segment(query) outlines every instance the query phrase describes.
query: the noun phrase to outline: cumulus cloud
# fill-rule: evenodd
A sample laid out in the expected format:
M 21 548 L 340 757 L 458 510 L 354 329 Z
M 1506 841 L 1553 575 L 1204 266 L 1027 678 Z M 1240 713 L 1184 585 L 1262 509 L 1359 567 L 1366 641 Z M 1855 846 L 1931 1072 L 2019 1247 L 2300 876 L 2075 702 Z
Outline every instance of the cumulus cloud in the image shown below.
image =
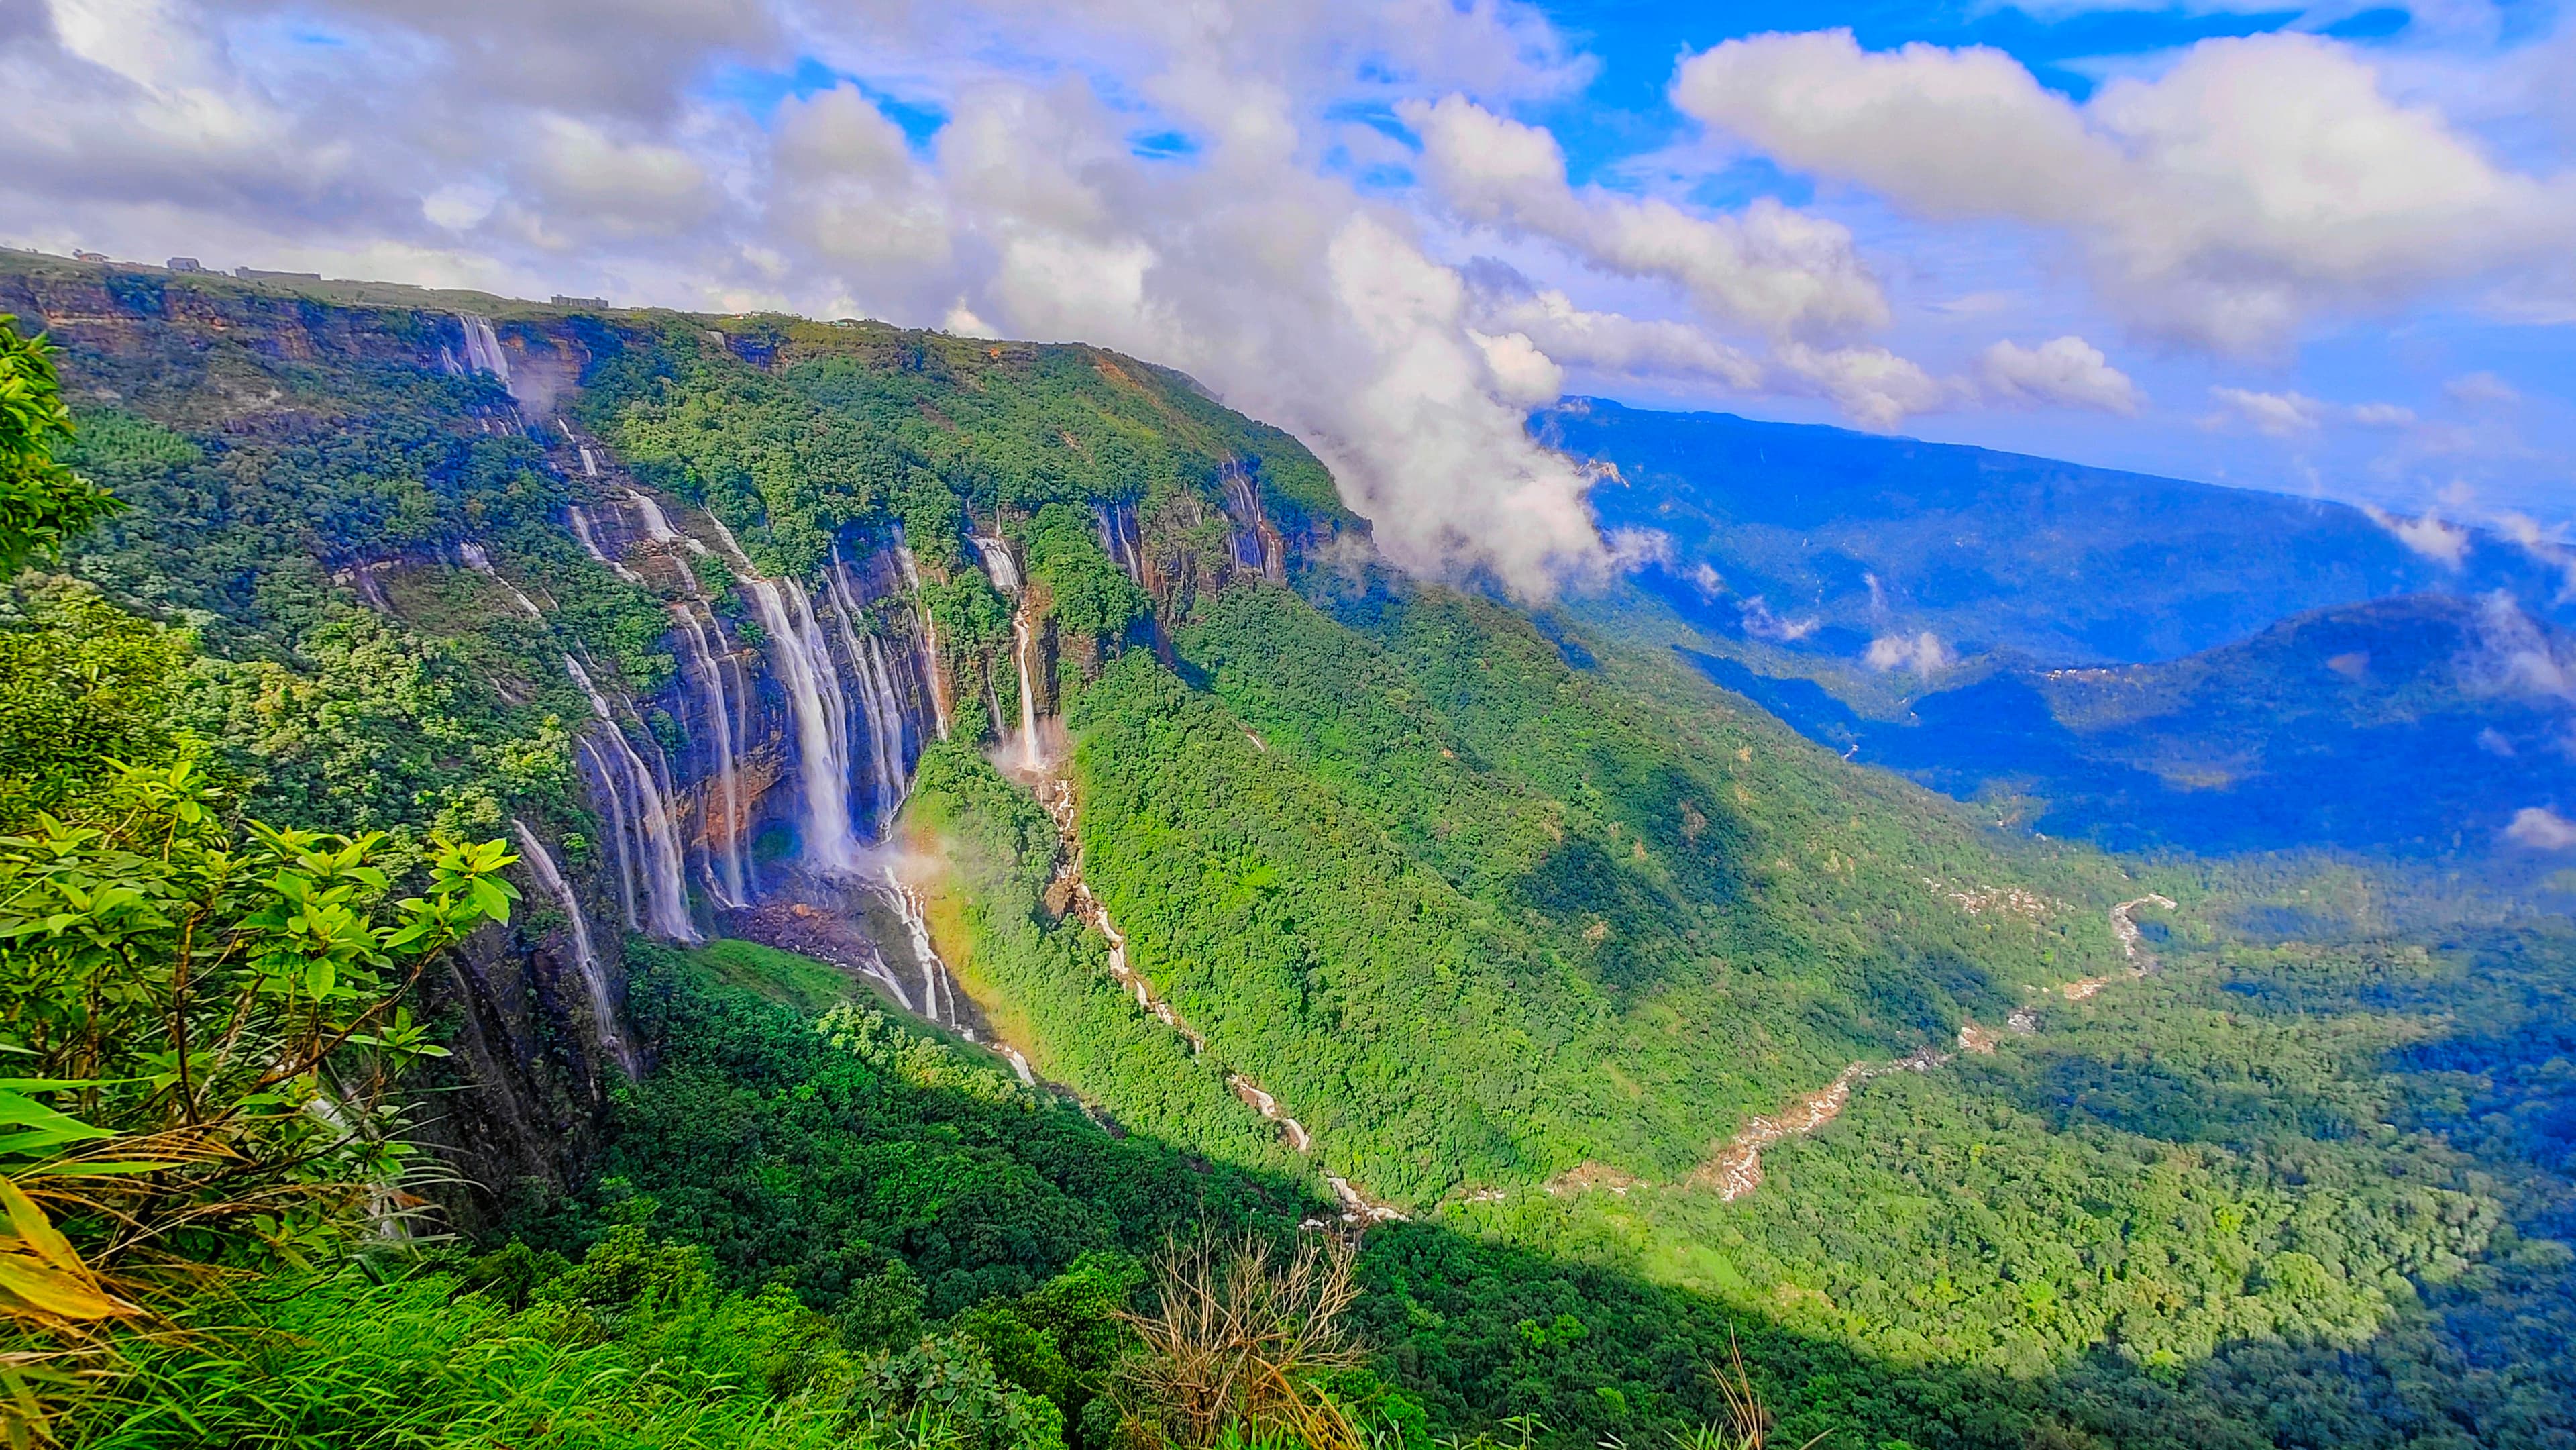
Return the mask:
M 1613 564 L 1624 572 L 1632 572 L 1652 566 L 1672 567 L 1676 558 L 1675 545 L 1671 536 L 1663 530 L 1637 527 L 1622 527 L 1609 530 L 1605 537 Z
M 1434 101 L 1410 100 L 1398 105 L 1398 115 L 1422 137 L 1422 170 L 1433 188 L 1468 221 L 1553 239 L 1596 266 L 1625 276 L 1657 278 L 1679 284 L 1711 318 L 1780 336 L 1828 333 L 1884 325 L 1890 315 L 1880 287 L 1858 260 L 1848 228 L 1762 198 L 1733 215 L 1702 217 L 1659 199 L 1634 199 L 1570 187 L 1563 153 L 1552 132 L 1508 119 L 1454 93 Z
M 2063 336 L 2028 349 L 2006 339 L 1993 344 L 1978 357 L 1978 378 L 1988 395 L 2000 401 L 2025 405 L 2057 405 L 2087 408 L 2125 416 L 2136 416 L 2144 401 L 2144 393 L 2127 375 L 2111 365 L 2102 351 L 2076 336 Z
M 1782 343 L 1777 356 L 1784 371 L 1814 393 L 1832 399 L 1842 411 L 1866 427 L 1891 430 L 1909 415 L 1937 410 L 1959 399 L 1963 393 L 1956 384 L 1937 379 L 1913 362 L 1877 344 L 1821 348 L 1795 341 Z
M 774 125 L 771 164 L 776 184 L 771 207 L 786 236 L 839 263 L 856 266 L 934 267 L 950 259 L 952 219 L 942 194 L 913 165 L 905 136 L 855 85 L 841 84 L 807 97 L 783 102 Z
M 1872 641 L 1862 658 L 1869 667 L 1880 672 L 1905 670 L 1928 678 L 1957 664 L 1956 652 L 1935 634 L 1925 631 L 1910 636 L 1901 634 L 1882 635 Z
M 1764 597 L 1757 595 L 1743 601 L 1739 611 L 1740 624 L 1745 633 L 1754 637 L 1781 643 L 1793 643 L 1803 640 L 1821 628 L 1821 620 L 1814 618 L 1784 618 L 1771 609 Z
M 1489 286 L 1478 299 L 1481 313 L 1493 326 L 1511 329 L 1560 362 L 1625 377 L 1697 380 L 1740 391 L 1762 386 L 1765 367 L 1749 354 L 1688 323 L 1667 319 L 1642 319 L 1579 307 L 1563 290 L 1549 289 L 1499 295 Z
M 2576 822 L 2547 806 L 2524 807 L 2515 813 L 2504 833 L 2509 840 L 2535 850 L 2555 852 L 2576 848 Z
M 1684 60 L 1672 89 L 1681 110 L 1801 171 L 1858 184 L 1928 217 L 2012 219 L 2068 237 L 2083 254 L 2102 296 L 2137 326 L 2232 352 L 2276 348 L 2317 315 L 2381 309 L 2425 291 L 2533 274 L 2556 265 L 2576 213 L 2576 180 L 2510 171 L 2434 108 L 2393 99 L 2362 52 L 2324 37 L 2287 33 L 2199 42 L 2156 78 L 2115 77 L 2081 106 L 2049 90 L 2002 51 L 1912 44 L 1893 51 L 1865 52 L 1846 30 L 1732 40 Z

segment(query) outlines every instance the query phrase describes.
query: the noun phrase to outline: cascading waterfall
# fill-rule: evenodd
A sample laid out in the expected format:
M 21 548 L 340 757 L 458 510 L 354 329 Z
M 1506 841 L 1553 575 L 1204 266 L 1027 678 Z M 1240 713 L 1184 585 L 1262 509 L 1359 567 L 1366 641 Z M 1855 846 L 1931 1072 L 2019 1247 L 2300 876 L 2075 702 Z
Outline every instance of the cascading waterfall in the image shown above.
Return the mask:
M 1034 651 L 1034 633 L 1027 616 L 1026 601 L 1013 615 L 1015 661 L 1017 665 L 1021 722 L 1023 767 L 1032 772 L 1040 771 L 1044 765 L 1036 711 L 1030 659 Z
M 1007 542 L 997 537 L 977 535 L 970 539 L 996 589 L 1006 594 L 1018 594 L 1022 587 L 1022 581 L 1016 561 Z
M 1105 553 L 1135 582 L 1142 586 L 1145 582 L 1140 545 L 1133 535 L 1134 526 L 1129 505 L 1115 502 L 1095 507 L 1095 516 Z
M 695 942 L 701 939 L 689 914 L 678 834 L 668 808 L 667 777 L 659 779 L 632 748 L 607 699 L 578 660 L 567 654 L 563 660 L 568 673 L 583 690 L 603 728 L 592 733 L 603 737 L 614 752 L 598 762 L 616 813 L 622 814 L 621 793 L 631 792 L 636 805 L 632 821 L 642 849 L 636 862 L 644 888 L 645 924 L 654 934 L 673 941 Z
M 1019 598 L 1013 617 L 1014 655 L 1018 678 L 1021 725 L 1021 753 L 1023 768 L 1033 773 L 1043 769 L 1044 761 L 1037 725 L 1032 664 L 1035 645 L 1034 629 L 1028 616 L 1029 604 L 1018 567 L 1006 540 L 978 534 L 971 539 L 996 589 Z M 997 734 L 1007 734 L 996 699 L 994 724 Z
M 832 566 L 825 574 L 826 602 L 836 624 L 859 703 L 859 722 L 865 731 L 870 771 L 870 836 L 882 840 L 905 791 L 901 717 L 879 695 L 868 664 L 874 639 L 859 628 L 861 609 L 847 581 L 846 569 L 835 543 Z
M 610 837 L 616 861 L 616 877 L 623 919 L 630 930 L 642 930 L 634 891 L 635 869 L 630 846 L 632 833 L 626 810 L 626 792 L 620 788 L 619 777 L 586 733 L 574 738 L 574 748 L 586 779 L 596 783 L 597 794 L 606 801 L 610 815 Z
M 890 899 L 905 926 L 923 979 L 923 1016 L 935 1024 L 956 1028 L 971 1041 L 977 1038 L 972 1029 L 964 1026 L 957 1008 L 955 987 L 929 933 L 925 903 L 916 890 L 904 882 L 891 866 L 882 871 Z
M 568 918 L 576 971 L 588 994 L 601 1044 L 630 1079 L 637 1074 L 638 1064 L 618 1028 L 618 1021 L 603 964 L 598 955 L 586 916 L 577 897 L 542 839 L 523 820 L 512 821 L 531 869 Z
M 642 575 L 605 550 L 598 541 L 593 523 L 582 505 L 573 505 L 568 510 L 568 523 L 571 530 L 588 555 L 611 570 L 621 580 L 640 587 L 648 587 Z
M 734 703 L 724 669 L 711 642 L 709 630 L 689 605 L 675 604 L 670 612 L 679 626 L 675 634 L 684 646 L 684 672 L 696 689 L 702 714 L 709 721 L 714 769 L 711 779 L 709 846 L 711 886 L 725 906 L 742 907 L 755 887 L 741 844 L 747 827 L 740 781 Z M 723 825 L 712 824 L 719 810 Z
M 932 708 L 937 736 L 944 741 L 951 735 L 951 708 L 944 674 L 940 666 L 940 654 L 935 617 L 923 589 L 915 558 L 898 527 L 895 537 L 894 551 L 907 587 L 912 595 L 923 629 L 920 659 Z
M 461 541 L 457 546 L 459 557 L 466 567 L 501 584 L 520 609 L 532 620 L 543 620 L 543 613 L 530 597 L 498 572 L 484 547 L 475 541 Z
M 846 875 L 858 871 L 862 852 L 854 831 L 849 792 L 847 703 L 806 593 L 796 582 L 749 577 L 740 581 L 771 639 L 776 677 L 788 695 L 804 798 L 805 856 L 822 873 Z
M 657 500 L 642 491 L 630 488 L 624 491 L 627 498 L 637 510 L 650 541 L 657 544 L 677 544 L 696 554 L 704 555 L 709 552 L 704 544 L 676 529 Z M 711 513 L 706 516 L 717 528 L 735 561 L 746 573 L 750 567 L 729 532 Z
M 1284 540 L 1269 520 L 1258 487 L 1239 465 L 1228 464 L 1222 473 L 1222 482 L 1228 505 L 1233 551 L 1238 562 L 1259 570 L 1273 583 L 1284 581 Z
M 868 714 L 881 785 L 878 835 L 880 839 L 908 793 L 910 777 L 903 737 L 904 716 L 881 640 L 872 634 L 865 639 L 865 658 L 862 665 L 862 690 L 869 702 Z
M 510 380 L 510 370 L 507 358 L 488 320 L 474 314 L 459 314 L 458 318 L 464 335 L 467 365 L 473 371 L 493 374 L 506 386 Z

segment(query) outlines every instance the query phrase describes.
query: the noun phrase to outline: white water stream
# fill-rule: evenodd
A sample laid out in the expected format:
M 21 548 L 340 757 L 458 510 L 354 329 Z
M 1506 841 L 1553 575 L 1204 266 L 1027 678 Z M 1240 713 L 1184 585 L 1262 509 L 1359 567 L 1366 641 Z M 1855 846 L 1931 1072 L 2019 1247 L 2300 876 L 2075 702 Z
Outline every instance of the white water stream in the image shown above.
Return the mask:
M 605 972 L 580 902 L 545 843 L 524 821 L 512 821 L 531 870 L 567 916 L 574 957 L 573 964 L 589 998 L 601 1044 L 631 1079 L 639 1067 L 620 1030 Z
M 602 728 L 591 733 L 605 739 L 611 753 L 598 759 L 615 815 L 625 816 L 623 797 L 631 795 L 636 807 L 633 824 L 642 849 L 635 864 L 644 886 L 645 924 L 654 934 L 673 941 L 693 943 L 701 939 L 689 915 L 678 833 L 669 809 L 666 786 L 633 749 L 607 699 L 577 658 L 563 656 L 565 669 L 585 693 Z

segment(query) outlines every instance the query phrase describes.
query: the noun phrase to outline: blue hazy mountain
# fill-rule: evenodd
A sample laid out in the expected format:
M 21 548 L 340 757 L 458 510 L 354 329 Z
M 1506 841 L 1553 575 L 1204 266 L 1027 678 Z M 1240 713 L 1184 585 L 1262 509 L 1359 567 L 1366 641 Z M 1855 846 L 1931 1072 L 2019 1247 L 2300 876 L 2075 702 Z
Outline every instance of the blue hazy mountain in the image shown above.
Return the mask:
M 2576 762 L 2569 757 L 2576 710 L 2569 698 L 2576 639 L 2502 601 L 2413 594 L 2313 612 L 2280 623 L 2249 640 L 2163 663 L 2066 669 L 2003 668 L 1916 697 L 1901 720 L 1869 719 L 1811 681 L 1763 676 L 1736 659 L 1694 650 L 1684 654 L 1719 683 L 1755 699 L 1809 736 L 1959 797 L 1988 800 L 2002 822 L 2124 849 L 2180 848 L 2209 854 L 2319 846 L 2425 857 L 2494 846 L 2523 809 L 2576 810 Z
M 1637 579 L 1703 632 L 1760 641 L 1801 656 L 1859 664 L 1875 639 L 1931 635 L 1959 657 L 2001 651 L 2050 666 L 2159 661 L 2248 638 L 2279 620 L 2312 610 L 2400 594 L 2512 592 L 2530 607 L 2551 613 L 2564 581 L 2560 568 L 2493 534 L 2471 533 L 2455 565 L 2416 552 L 2361 510 L 2344 504 L 2146 476 L 2021 455 L 1716 414 L 1650 411 L 1576 398 L 1535 418 L 1538 435 L 1571 453 L 1617 466 L 1591 496 L 1605 527 L 1659 531 L 1666 556 Z
M 1647 560 L 1631 577 L 1701 636 L 1682 652 L 1705 673 L 1822 743 L 1992 809 L 1998 823 L 2129 849 L 2175 848 L 2208 853 L 2324 847 L 2425 856 L 2489 850 L 2524 809 L 2576 810 L 2576 644 L 2554 621 L 2564 580 L 2551 562 L 2492 534 L 2468 533 L 2454 562 L 2425 556 L 2360 508 L 2111 471 L 2040 458 L 1712 414 L 1670 414 L 1581 399 L 1541 415 L 1536 426 L 1554 444 L 1618 467 L 1593 494 L 1604 524 Z

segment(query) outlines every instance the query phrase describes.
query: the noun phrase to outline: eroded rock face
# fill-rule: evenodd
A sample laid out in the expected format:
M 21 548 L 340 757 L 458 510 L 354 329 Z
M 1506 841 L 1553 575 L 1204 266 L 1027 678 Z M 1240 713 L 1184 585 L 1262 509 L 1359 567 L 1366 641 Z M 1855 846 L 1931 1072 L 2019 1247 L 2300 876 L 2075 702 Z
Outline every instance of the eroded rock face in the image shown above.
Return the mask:
M 434 1151 L 453 1177 L 419 1186 L 454 1229 L 470 1234 L 491 1226 L 513 1209 L 577 1181 L 597 1143 L 599 1120 L 620 1065 L 604 1041 L 566 956 L 560 930 L 540 934 L 494 925 L 480 931 L 427 972 L 418 987 L 421 1013 L 439 1026 L 451 1056 L 426 1065 L 412 1120 L 414 1138 Z

